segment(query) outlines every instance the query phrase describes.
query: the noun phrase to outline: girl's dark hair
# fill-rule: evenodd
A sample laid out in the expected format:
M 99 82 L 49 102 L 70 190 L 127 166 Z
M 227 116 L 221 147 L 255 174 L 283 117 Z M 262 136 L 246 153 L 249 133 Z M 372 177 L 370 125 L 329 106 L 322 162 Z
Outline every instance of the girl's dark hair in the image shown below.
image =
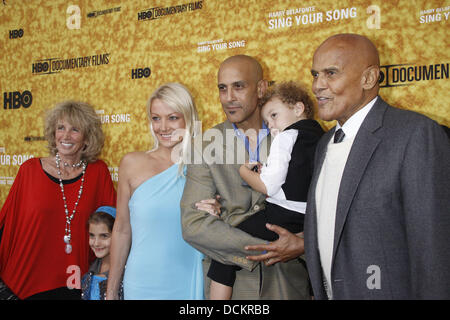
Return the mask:
M 116 219 L 109 214 L 104 212 L 99 211 L 97 212 L 93 212 L 90 216 L 87 222 L 88 228 L 90 223 L 95 223 L 93 224 L 101 223 L 105 223 L 107 226 L 110 232 L 112 232 L 113 227 L 115 220 Z

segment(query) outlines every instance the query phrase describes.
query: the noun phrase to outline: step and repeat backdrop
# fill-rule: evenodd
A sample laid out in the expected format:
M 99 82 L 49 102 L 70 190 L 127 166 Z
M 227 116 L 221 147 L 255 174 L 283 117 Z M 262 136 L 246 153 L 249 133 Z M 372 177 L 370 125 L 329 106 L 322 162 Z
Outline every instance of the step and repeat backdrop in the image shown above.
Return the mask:
M 244 54 L 255 56 L 262 64 L 268 81 L 298 80 L 310 88 L 312 79 L 310 72 L 312 56 L 316 47 L 326 38 L 335 33 L 352 32 L 368 36 L 379 47 L 382 67 L 381 94 L 390 104 L 425 114 L 443 125 L 450 126 L 449 37 L 450 0 L 349 0 L 333 1 L 211 0 L 196 1 L 188 0 L 70 0 L 0 0 L 0 206 L 2 206 L 21 164 L 31 157 L 42 157 L 48 155 L 43 135 L 43 114 L 56 103 L 68 99 L 85 101 L 94 106 L 103 123 L 106 141 L 101 157 L 108 164 L 112 179 L 117 184 L 119 162 L 123 155 L 131 151 L 151 149 L 152 143 L 145 108 L 147 99 L 154 89 L 165 82 L 181 82 L 189 88 L 195 98 L 203 128 L 207 129 L 224 120 L 217 89 L 217 70 L 220 62 L 231 55 Z M 321 122 L 327 129 L 335 123 Z

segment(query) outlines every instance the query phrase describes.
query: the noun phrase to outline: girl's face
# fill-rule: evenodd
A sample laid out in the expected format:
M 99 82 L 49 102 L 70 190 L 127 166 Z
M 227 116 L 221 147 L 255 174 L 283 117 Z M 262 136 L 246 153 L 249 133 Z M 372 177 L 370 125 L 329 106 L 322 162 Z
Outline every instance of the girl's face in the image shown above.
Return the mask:
M 94 253 L 97 258 L 103 258 L 109 255 L 110 251 L 111 239 L 111 232 L 108 227 L 105 223 L 89 223 L 89 244 Z

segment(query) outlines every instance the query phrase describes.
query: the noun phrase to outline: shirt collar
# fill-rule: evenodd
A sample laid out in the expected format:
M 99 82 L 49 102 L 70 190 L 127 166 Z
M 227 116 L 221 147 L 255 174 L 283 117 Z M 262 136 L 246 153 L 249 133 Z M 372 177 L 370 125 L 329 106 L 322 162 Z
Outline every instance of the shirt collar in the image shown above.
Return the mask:
M 262 128 L 258 132 L 257 142 L 257 146 L 256 150 L 250 150 L 249 144 L 247 138 L 244 133 L 239 130 L 237 126 L 233 123 L 232 124 L 232 125 L 234 129 L 235 135 L 243 141 L 247 151 L 249 154 L 250 161 L 258 161 L 259 163 L 259 146 L 264 139 L 270 132 L 268 128 L 264 122 L 262 122 Z
M 259 130 L 258 135 L 258 140 L 259 142 L 269 134 L 270 132 L 268 128 L 264 122 L 262 122 L 262 129 Z M 232 123 L 236 136 L 244 140 L 246 139 L 246 137 L 244 133 L 239 130 L 235 123 Z
M 345 135 L 344 140 L 348 138 L 353 138 L 357 133 L 359 129 L 365 118 L 372 108 L 376 101 L 378 97 L 378 96 L 373 99 L 367 104 L 350 117 L 344 124 L 345 125 L 341 126 L 338 121 L 336 127 L 335 131 L 336 131 L 341 128 L 344 131 Z

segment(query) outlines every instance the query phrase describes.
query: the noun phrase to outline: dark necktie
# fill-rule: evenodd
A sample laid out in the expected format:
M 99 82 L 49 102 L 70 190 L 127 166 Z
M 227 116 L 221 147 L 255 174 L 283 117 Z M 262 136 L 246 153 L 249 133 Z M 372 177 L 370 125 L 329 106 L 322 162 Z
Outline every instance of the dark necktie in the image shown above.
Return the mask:
M 342 142 L 342 141 L 344 138 L 345 134 L 342 129 L 339 129 L 335 132 L 334 137 L 334 143 L 338 143 Z

